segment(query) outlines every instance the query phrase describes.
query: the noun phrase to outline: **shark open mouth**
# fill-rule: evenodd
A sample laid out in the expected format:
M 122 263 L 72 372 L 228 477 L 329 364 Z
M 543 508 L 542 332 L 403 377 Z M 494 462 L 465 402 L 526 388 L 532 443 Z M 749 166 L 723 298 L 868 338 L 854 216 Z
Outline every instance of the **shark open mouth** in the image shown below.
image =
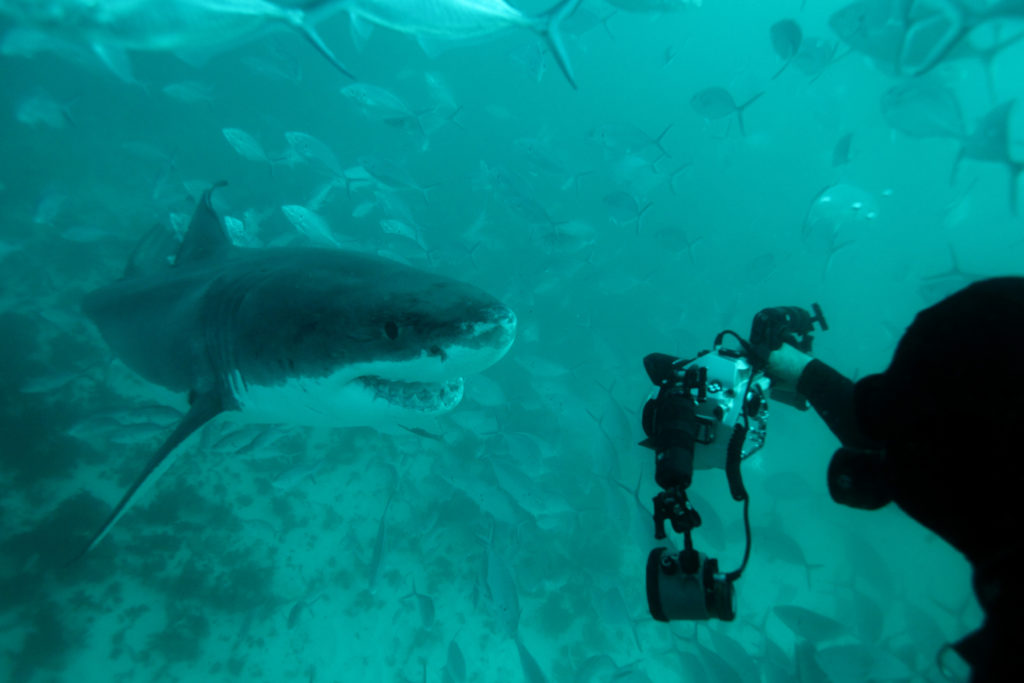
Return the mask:
M 438 382 L 410 382 L 391 380 L 376 376 L 360 376 L 355 381 L 374 393 L 374 397 L 407 410 L 426 413 L 446 412 L 456 407 L 463 397 L 464 385 L 462 377 Z

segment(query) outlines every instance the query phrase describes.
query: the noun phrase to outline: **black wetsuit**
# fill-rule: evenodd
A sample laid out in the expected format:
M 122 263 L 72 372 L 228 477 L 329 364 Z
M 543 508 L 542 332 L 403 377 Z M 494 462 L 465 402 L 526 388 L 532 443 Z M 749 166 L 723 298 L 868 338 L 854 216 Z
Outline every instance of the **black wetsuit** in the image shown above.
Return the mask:
M 862 433 L 856 421 L 854 407 L 854 383 L 834 369 L 819 360 L 814 359 L 804 368 L 797 385 L 797 391 L 808 400 L 843 445 L 852 448 L 877 448 L 881 445 L 871 440 Z
M 1019 665 L 1019 656 L 1024 650 L 1024 592 L 1020 589 L 1024 582 L 1024 549 L 1017 538 L 1008 538 L 1004 549 L 990 555 L 985 561 L 973 560 L 975 592 L 986 616 L 983 626 L 952 646 L 972 668 L 971 683 L 988 683 L 1023 680 Z M 854 409 L 854 383 L 826 364 L 816 359 L 806 366 L 799 379 L 797 389 L 815 409 L 843 445 L 851 448 L 876 449 L 882 446 L 865 436 L 857 424 Z

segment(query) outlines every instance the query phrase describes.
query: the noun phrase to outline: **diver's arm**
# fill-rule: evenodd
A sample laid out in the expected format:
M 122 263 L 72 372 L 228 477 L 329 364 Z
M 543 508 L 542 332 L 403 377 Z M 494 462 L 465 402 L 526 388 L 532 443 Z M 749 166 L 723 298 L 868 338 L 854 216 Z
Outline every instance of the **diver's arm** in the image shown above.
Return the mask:
M 796 387 L 797 392 L 807 399 L 844 446 L 859 448 L 869 448 L 876 445 L 862 433 L 856 421 L 854 406 L 854 383 L 833 368 L 788 344 L 783 345 L 770 353 L 766 370 L 774 382 Z

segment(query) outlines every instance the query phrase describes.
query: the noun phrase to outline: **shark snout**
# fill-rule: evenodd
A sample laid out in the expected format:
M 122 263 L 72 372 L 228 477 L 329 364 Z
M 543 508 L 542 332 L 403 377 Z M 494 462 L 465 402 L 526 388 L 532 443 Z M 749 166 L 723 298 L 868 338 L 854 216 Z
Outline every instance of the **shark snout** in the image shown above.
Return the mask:
M 509 308 L 503 305 L 496 305 L 484 310 L 481 319 L 481 323 L 477 329 L 480 341 L 498 348 L 507 349 L 515 339 L 517 320 L 515 313 Z
M 491 322 L 513 333 L 515 331 L 517 320 L 515 313 L 506 306 L 501 305 L 489 308 L 484 311 L 484 320 Z

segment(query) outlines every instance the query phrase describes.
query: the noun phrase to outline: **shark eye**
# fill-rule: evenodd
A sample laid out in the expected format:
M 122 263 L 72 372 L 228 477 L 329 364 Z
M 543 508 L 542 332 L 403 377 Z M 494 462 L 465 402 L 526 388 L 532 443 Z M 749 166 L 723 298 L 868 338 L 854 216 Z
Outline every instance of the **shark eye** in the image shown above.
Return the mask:
M 392 321 L 388 321 L 384 327 L 384 331 L 386 335 L 389 339 L 394 340 L 398 337 L 399 331 L 397 324 Z

